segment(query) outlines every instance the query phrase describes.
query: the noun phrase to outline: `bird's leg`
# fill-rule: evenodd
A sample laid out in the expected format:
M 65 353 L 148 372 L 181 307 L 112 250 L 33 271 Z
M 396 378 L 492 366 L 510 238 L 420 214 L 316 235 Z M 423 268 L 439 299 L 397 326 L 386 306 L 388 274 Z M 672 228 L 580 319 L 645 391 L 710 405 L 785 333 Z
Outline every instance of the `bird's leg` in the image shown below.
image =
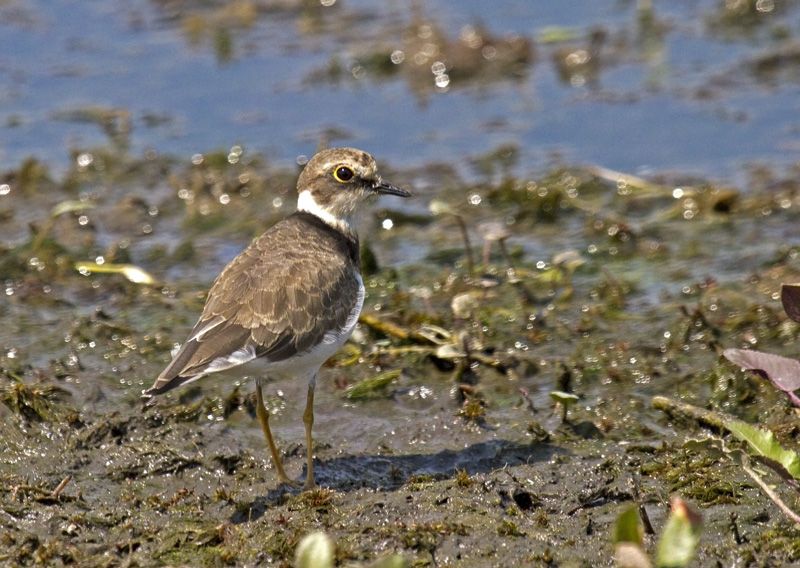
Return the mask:
M 266 408 L 263 400 L 261 378 L 256 379 L 256 412 L 265 438 L 270 451 L 277 474 L 281 482 L 292 485 L 295 483 L 286 475 L 279 452 L 271 432 L 269 424 L 269 412 Z
M 505 239 L 501 239 L 497 242 L 499 242 L 499 246 L 502 254 L 510 270 L 514 270 L 514 264 L 505 243 Z
M 482 255 L 483 270 L 487 271 L 489 266 L 491 251 L 491 241 L 485 238 Z
M 313 409 L 315 385 L 317 376 L 315 374 L 310 381 L 308 387 L 306 408 L 304 412 L 303 419 L 305 426 L 307 454 L 307 473 L 304 490 L 309 490 L 316 487 L 313 465 L 313 446 L 312 429 L 314 420 Z

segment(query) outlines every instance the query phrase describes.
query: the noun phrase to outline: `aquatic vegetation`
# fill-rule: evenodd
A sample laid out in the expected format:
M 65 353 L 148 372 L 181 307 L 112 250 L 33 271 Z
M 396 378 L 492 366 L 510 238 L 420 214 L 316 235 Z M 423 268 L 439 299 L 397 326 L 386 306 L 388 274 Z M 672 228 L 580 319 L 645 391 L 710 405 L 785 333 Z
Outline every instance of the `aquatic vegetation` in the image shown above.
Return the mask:
M 32 4 L 0 2 L 4 32 L 38 49 L 20 50 L 5 69 L 3 167 L 0 177 L 0 455 L 0 565 L 290 565 L 312 532 L 326 564 L 369 566 L 385 557 L 398 565 L 594 565 L 611 562 L 617 513 L 636 525 L 614 539 L 655 553 L 654 524 L 669 552 L 684 551 L 681 559 L 655 558 L 660 565 L 685 563 L 693 548 L 697 565 L 788 565 L 800 559 L 793 489 L 799 427 L 789 398 L 795 386 L 795 358 L 799 301 L 780 310 L 781 283 L 800 281 L 798 167 L 792 164 L 796 130 L 786 114 L 798 64 L 797 6 L 776 2 L 618 3 L 599 26 L 580 19 L 568 26 L 538 27 L 570 14 L 548 7 L 528 22 L 526 9 L 495 10 L 483 26 L 459 3 L 444 8 L 326 0 L 168 0 L 118 11 L 70 3 L 69 12 L 98 16 L 104 28 L 65 35 Z M 138 398 L 196 315 L 211 277 L 257 233 L 293 208 L 296 168 L 314 145 L 355 140 L 375 142 L 417 197 L 401 209 L 369 210 L 360 222 L 367 301 L 352 342 L 321 371 L 315 466 L 325 489 L 301 494 L 275 485 L 264 454 L 252 450 L 254 400 L 247 385 L 261 370 L 254 365 L 245 379 L 223 376 L 143 410 Z M 293 477 L 303 476 L 296 414 L 299 385 L 273 376 L 267 402 L 288 442 L 283 455 Z M 712 538 L 697 539 L 691 511 L 677 507 L 666 521 L 671 493 L 698 504 Z M 747 365 L 767 372 L 771 384 L 720 359 L 730 349 L 746 349 Z M 710 425 L 708 412 L 725 417 L 724 440 L 693 440 Z M 658 396 L 669 396 L 670 414 L 651 408 Z M 77 98 L 49 97 L 73 85 Z M 617 168 L 574 162 L 601 160 Z
M 400 370 L 392 370 L 380 374 L 370 378 L 365 379 L 347 388 L 345 395 L 349 400 L 362 400 L 367 399 L 373 396 L 378 396 L 380 391 L 382 391 L 402 374 Z
M 136 284 L 146 284 L 151 285 L 156 283 L 155 278 L 144 270 L 137 266 L 129 264 L 106 263 L 100 264 L 93 262 L 76 262 L 75 269 L 82 274 L 86 275 L 94 273 L 105 274 L 120 274 L 130 281 Z
M 702 520 L 700 514 L 679 497 L 674 497 L 670 504 L 670 512 L 659 539 L 655 556 L 655 565 L 659 568 L 677 568 L 689 566 L 693 561 L 700 538 Z M 618 568 L 649 568 L 653 565 L 644 548 L 644 532 L 639 510 L 634 506 L 628 508 L 618 516 L 614 529 L 613 540 L 615 547 L 615 561 Z
M 722 353 L 725 358 L 745 369 L 765 375 L 779 390 L 784 391 L 795 406 L 800 406 L 800 398 L 793 392 L 800 389 L 800 361 L 760 351 L 729 348 Z M 800 286 L 796 285 L 782 284 L 781 289 L 781 299 L 785 313 L 794 321 L 800 321 Z
M 459 415 L 469 422 L 482 423 L 486 415 L 485 402 L 475 397 L 465 399 L 462 407 L 459 411 Z
M 762 463 L 775 470 L 782 478 L 792 480 L 792 487 L 800 477 L 800 454 L 792 450 L 784 449 L 776 440 L 772 432 L 718 412 L 703 410 L 684 403 L 679 403 L 663 397 L 654 397 L 653 406 L 666 412 L 683 414 L 695 419 L 707 426 L 729 433 L 746 444 L 748 449 L 758 457 Z M 733 458 L 791 520 L 800 525 L 800 515 L 784 503 L 750 466 L 748 454 L 729 449 L 720 441 L 721 450 L 720 454 Z M 715 447 L 713 441 L 705 447 Z M 701 447 L 702 444 L 692 444 Z
M 759 30 L 775 23 L 785 11 L 785 7 L 778 3 L 765 3 L 754 0 L 743 0 L 734 2 L 720 2 L 717 9 L 708 15 L 707 22 L 712 31 L 731 38 L 740 36 L 751 37 L 757 34 Z
M 326 64 L 316 69 L 305 78 L 310 83 L 351 81 L 364 79 L 383 80 L 395 77 L 401 77 L 423 104 L 434 93 L 443 93 L 452 89 L 473 84 L 490 86 L 500 81 L 523 81 L 535 61 L 534 45 L 530 39 L 520 35 L 497 36 L 481 25 L 468 25 L 463 27 L 455 38 L 450 37 L 435 20 L 429 19 L 419 10 L 414 10 L 409 21 L 400 30 L 394 29 L 382 35 L 380 41 L 359 42 L 351 56 L 346 59 L 339 55 L 331 57 Z
M 232 147 L 182 161 L 92 149 L 92 163 L 46 179 L 51 192 L 14 205 L 0 262 L 6 268 L 0 316 L 7 328 L 0 354 L 2 405 L 15 431 L 0 440 L 3 451 L 35 473 L 36 479 L 18 478 L 16 498 L 0 490 L 0 508 L 11 516 L 47 514 L 41 507 L 59 507 L 62 525 L 47 541 L 20 527 L 9 535 L 7 561 L 22 564 L 57 554 L 80 562 L 98 553 L 82 545 L 84 536 L 114 533 L 99 550 L 134 563 L 143 558 L 198 565 L 292 561 L 302 537 L 322 527 L 335 543 L 335 561 L 365 564 L 394 553 L 418 564 L 457 554 L 478 564 L 500 544 L 519 558 L 567 560 L 591 549 L 611 558 L 611 512 L 629 500 L 648 507 L 662 494 L 677 493 L 704 508 L 704 516 L 718 524 L 726 506 L 753 511 L 752 477 L 726 454 L 674 442 L 679 430 L 696 426 L 660 418 L 647 404 L 653 395 L 667 394 L 769 426 L 787 452 L 796 436 L 774 389 L 718 362 L 717 354 L 728 344 L 789 351 L 799 332 L 779 307 L 780 283 L 798 279 L 797 248 L 763 238 L 763 230 L 779 232 L 796 221 L 796 202 L 790 188 L 776 198 L 769 175 L 746 192 L 729 192 L 698 179 L 677 189 L 668 179 L 644 180 L 622 172 L 559 165 L 539 175 L 514 176 L 515 152 L 503 147 L 474 159 L 480 181 L 462 180 L 451 170 L 424 174 L 447 176 L 435 201 L 404 217 L 383 210 L 367 216 L 365 236 L 375 260 L 365 282 L 368 297 L 352 342 L 322 370 L 321 437 L 314 450 L 321 483 L 331 489 L 300 494 L 275 489 L 262 455 L 248 450 L 247 414 L 255 408 L 244 381 L 223 379 L 141 411 L 137 396 L 174 348 L 175 330 L 191 326 L 212 268 L 223 265 L 255 232 L 291 207 L 288 185 L 294 173 L 254 159 L 242 148 Z M 268 389 L 278 429 L 295 409 L 295 386 L 278 379 Z M 727 558 L 730 552 L 701 541 L 697 553 L 701 559 Z M 288 443 L 284 455 L 292 475 L 300 475 L 297 443 Z M 132 283 L 125 275 L 133 266 L 151 276 L 147 285 Z M 382 261 L 406 246 L 413 252 L 410 262 Z M 555 526 L 577 544 L 551 546 Z M 88 517 L 81 494 L 102 505 Z M 725 248 L 731 234 L 740 235 L 738 250 Z M 70 479 L 56 499 L 51 493 L 68 475 Z M 625 485 L 629 477 L 640 481 L 638 493 Z M 122 527 L 133 523 L 143 528 L 129 535 Z M 777 554 L 792 557 L 787 544 Z
M 303 538 L 298 545 L 295 557 L 295 565 L 299 568 L 332 568 L 334 564 L 334 557 L 333 544 L 328 536 L 323 533 L 312 533 Z
M 549 394 L 550 398 L 560 406 L 561 410 L 561 418 L 562 422 L 567 422 L 568 412 L 570 407 L 577 403 L 580 399 L 579 397 L 573 394 L 560 391 L 551 391 Z
M 4 369 L 0 369 L 0 374 L 6 381 L 0 387 L 0 401 L 13 412 L 30 421 L 41 421 L 70 420 L 66 414 L 75 412 L 60 403 L 69 395 L 67 391 L 55 385 L 49 384 L 28 384 L 20 377 L 14 373 Z
M 57 120 L 92 123 L 100 127 L 107 137 L 116 144 L 118 148 L 123 149 L 128 148 L 132 127 L 131 112 L 125 108 L 117 108 L 101 106 L 84 106 L 56 112 L 53 118 Z

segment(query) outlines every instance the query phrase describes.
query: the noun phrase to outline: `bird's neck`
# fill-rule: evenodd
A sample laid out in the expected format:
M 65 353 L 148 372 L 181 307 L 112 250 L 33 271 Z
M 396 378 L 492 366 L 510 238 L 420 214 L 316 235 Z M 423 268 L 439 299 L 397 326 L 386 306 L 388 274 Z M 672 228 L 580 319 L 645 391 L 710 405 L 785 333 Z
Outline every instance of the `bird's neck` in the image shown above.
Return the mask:
M 350 215 L 342 216 L 336 214 L 318 203 L 310 190 L 303 190 L 298 194 L 297 210 L 311 214 L 322 220 L 323 222 L 348 236 L 355 236 L 356 234 L 352 224 L 352 218 Z

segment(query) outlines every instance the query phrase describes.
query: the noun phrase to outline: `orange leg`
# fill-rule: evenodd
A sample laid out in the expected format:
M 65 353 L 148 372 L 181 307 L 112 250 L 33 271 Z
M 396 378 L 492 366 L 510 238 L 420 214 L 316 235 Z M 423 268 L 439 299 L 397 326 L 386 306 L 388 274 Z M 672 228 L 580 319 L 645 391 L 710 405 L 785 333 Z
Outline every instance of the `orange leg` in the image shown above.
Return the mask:
M 262 392 L 262 387 L 260 379 L 256 379 L 256 399 L 257 397 L 256 411 L 263 433 L 272 456 L 272 460 L 279 478 L 282 483 L 295 484 L 295 482 L 289 478 L 285 472 L 279 452 L 271 432 L 269 424 L 269 413 L 264 404 Z
M 313 448 L 312 429 L 314 420 L 313 409 L 316 376 L 309 382 L 306 407 L 304 412 L 303 419 L 305 426 L 307 454 L 307 474 L 304 486 L 304 490 L 309 490 L 316 487 L 313 464 Z

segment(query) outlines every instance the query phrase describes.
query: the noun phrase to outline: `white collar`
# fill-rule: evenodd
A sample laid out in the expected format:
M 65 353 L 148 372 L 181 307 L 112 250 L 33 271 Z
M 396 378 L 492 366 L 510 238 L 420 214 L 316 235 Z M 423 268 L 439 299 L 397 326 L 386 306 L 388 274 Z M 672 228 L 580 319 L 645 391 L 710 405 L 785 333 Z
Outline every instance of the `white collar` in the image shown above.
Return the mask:
M 335 215 L 328 210 L 318 204 L 310 190 L 303 190 L 298 194 L 297 210 L 309 213 L 316 216 L 329 225 L 344 233 L 351 234 L 354 232 L 351 224 L 351 219 L 347 217 L 339 217 Z

